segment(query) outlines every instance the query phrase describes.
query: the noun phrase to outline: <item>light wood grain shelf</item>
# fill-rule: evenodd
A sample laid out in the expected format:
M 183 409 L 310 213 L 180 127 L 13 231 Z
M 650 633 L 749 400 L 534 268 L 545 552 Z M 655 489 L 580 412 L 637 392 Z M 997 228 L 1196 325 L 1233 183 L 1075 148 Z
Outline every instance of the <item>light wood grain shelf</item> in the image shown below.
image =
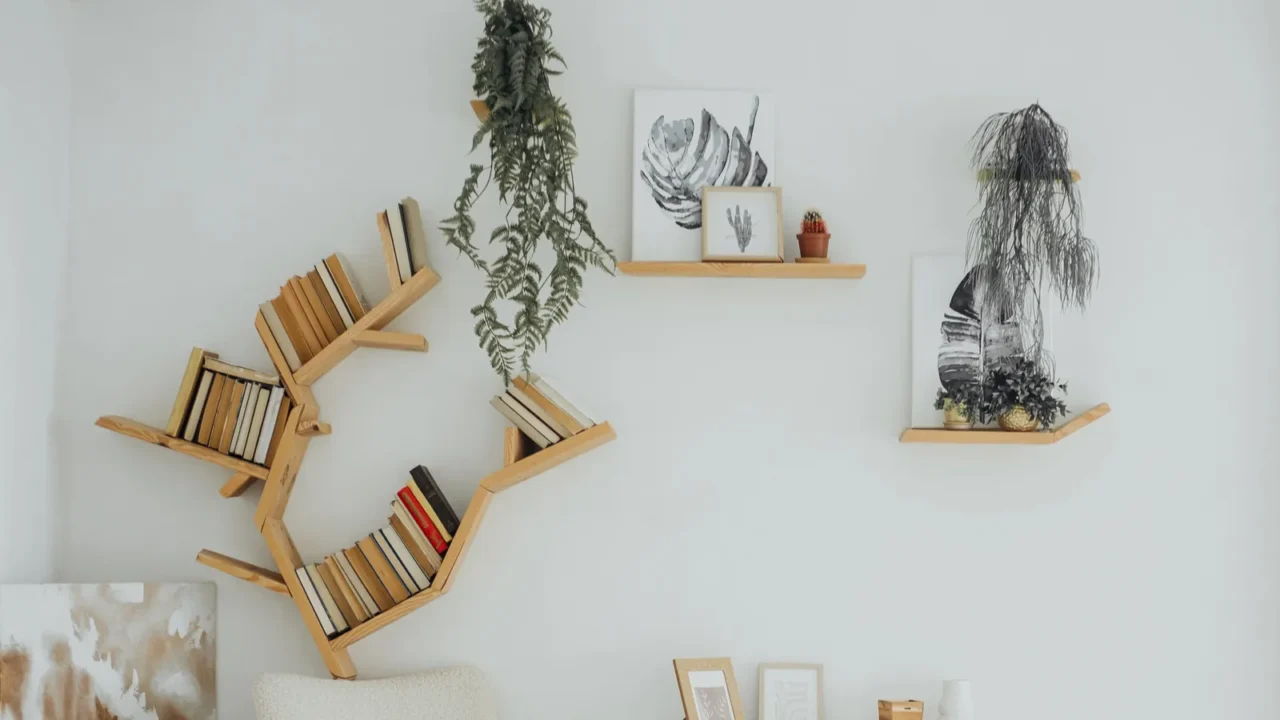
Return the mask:
M 909 443 L 1046 445 L 1057 443 L 1110 413 L 1110 406 L 1104 402 L 1075 417 L 1054 430 L 1041 432 L 1007 432 L 996 429 L 950 430 L 939 428 L 909 428 L 900 435 L 900 442 Z
M 94 423 L 98 426 L 126 436 L 164 447 L 195 458 L 218 465 L 235 473 L 259 480 L 265 480 L 269 472 L 268 468 L 234 457 L 224 454 L 205 446 L 167 435 L 163 430 L 120 416 L 102 416 Z
M 280 573 L 218 553 L 206 549 L 199 552 L 196 559 L 200 563 L 219 571 L 271 591 L 288 595 L 289 591 Z
M 635 276 L 660 277 L 758 278 L 793 279 L 860 279 L 866 274 L 866 265 L 830 263 L 826 264 L 783 262 L 620 262 L 617 267 L 623 274 Z

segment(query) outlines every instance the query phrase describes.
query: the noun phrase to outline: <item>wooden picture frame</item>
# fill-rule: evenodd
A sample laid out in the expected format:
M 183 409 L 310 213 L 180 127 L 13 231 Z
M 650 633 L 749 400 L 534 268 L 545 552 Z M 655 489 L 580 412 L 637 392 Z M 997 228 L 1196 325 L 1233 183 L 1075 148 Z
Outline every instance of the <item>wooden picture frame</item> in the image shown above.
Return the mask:
M 782 219 L 782 189 L 778 187 L 739 187 L 705 186 L 702 191 L 702 261 L 707 262 L 782 262 L 784 253 Z M 721 217 L 721 209 L 728 210 L 727 203 L 737 198 L 753 206 L 746 209 L 760 211 L 766 208 L 771 215 L 770 222 L 777 227 L 766 226 L 757 243 L 761 249 L 748 254 L 736 229 L 730 225 L 729 217 Z M 731 254 L 726 250 L 725 237 L 738 236 L 739 254 Z M 772 241 L 776 235 L 776 249 Z
M 729 658 L 703 658 L 699 659 L 677 659 L 673 660 L 686 720 L 745 720 L 745 714 L 733 672 L 732 663 Z M 722 688 L 723 692 L 717 694 L 716 690 Z
M 823 720 L 824 715 L 823 696 L 823 665 L 804 663 L 760 663 L 759 668 L 759 693 L 758 720 L 785 720 L 789 718 L 798 717 L 804 720 Z M 771 685 L 767 675 L 774 671 L 780 671 L 784 673 L 793 673 L 797 671 L 816 674 L 816 694 L 811 706 L 807 698 L 800 708 L 789 707 L 784 715 L 775 714 L 773 707 L 768 704 L 768 691 Z M 796 715 L 793 710 L 809 708 L 807 715 Z

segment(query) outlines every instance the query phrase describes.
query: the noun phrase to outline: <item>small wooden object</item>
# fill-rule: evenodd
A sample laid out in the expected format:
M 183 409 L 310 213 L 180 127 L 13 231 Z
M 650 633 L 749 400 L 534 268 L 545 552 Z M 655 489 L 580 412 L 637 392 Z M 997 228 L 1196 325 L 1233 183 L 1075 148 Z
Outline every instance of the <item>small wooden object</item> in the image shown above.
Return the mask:
M 523 439 L 515 428 L 508 428 L 504 444 L 504 468 L 484 478 L 475 492 L 431 586 L 332 639 L 327 638 L 295 572 L 304 565 L 284 523 L 285 511 L 310 439 L 332 433 L 330 425 L 319 420 L 319 407 L 310 386 L 360 346 L 425 352 L 428 343 L 421 335 L 386 331 L 382 329 L 438 283 L 440 278 L 427 266 L 401 284 L 393 254 L 385 258 L 393 292 L 293 373 L 260 311 L 254 323 L 292 403 L 270 468 L 261 466 L 167 434 L 163 431 L 119 416 L 100 416 L 97 426 L 215 464 L 235 473 L 219 490 L 224 497 L 239 497 L 257 480 L 265 481 L 254 519 L 280 572 L 276 572 L 204 549 L 196 558 L 200 563 L 263 588 L 291 597 L 329 672 L 334 678 L 353 679 L 357 673 L 346 648 L 448 592 L 456 575 L 455 569 L 467 550 L 493 495 L 616 438 L 612 427 L 605 421 L 544 451 L 531 453 L 532 442 Z
M 820 258 L 814 257 L 810 258 L 802 257 L 798 257 L 793 260 L 797 263 L 808 264 L 830 264 L 830 259 L 825 257 Z
M 879 720 L 923 720 L 923 702 L 916 700 L 879 700 L 878 704 L 879 712 Z

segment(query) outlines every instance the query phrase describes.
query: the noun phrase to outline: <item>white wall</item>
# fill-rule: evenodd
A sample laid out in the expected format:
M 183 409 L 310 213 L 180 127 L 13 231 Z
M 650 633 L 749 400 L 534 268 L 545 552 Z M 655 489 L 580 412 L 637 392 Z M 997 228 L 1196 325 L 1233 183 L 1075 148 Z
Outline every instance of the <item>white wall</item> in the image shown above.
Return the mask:
M 62 0 L 5 0 L 0 3 L 0 257 L 0 376 L 0 490 L 0 582 L 40 582 L 53 578 L 56 531 L 54 445 L 55 353 L 68 235 L 70 77 L 67 50 L 68 9 Z
M 876 698 L 914 696 L 934 704 L 944 677 L 972 677 L 982 718 L 1199 717 L 1280 715 L 1276 483 L 1278 301 L 1277 40 L 1260 0 L 896 3 L 740 0 L 548 1 L 569 71 L 556 85 L 574 111 L 582 150 L 577 174 L 597 227 L 624 258 L 629 256 L 631 93 L 636 86 L 769 87 L 779 94 L 779 159 L 791 225 L 807 204 L 827 211 L 837 260 L 868 262 L 867 279 L 851 283 L 590 278 L 585 300 L 537 365 L 616 425 L 619 441 L 496 499 L 451 595 L 354 647 L 353 659 L 365 678 L 466 661 L 490 672 L 509 718 L 676 718 L 680 712 L 671 657 L 732 655 L 753 717 L 758 661 L 825 662 L 829 718 L 871 718 Z M 61 385 L 67 525 L 61 572 L 67 580 L 216 579 L 220 589 L 220 689 L 223 717 L 248 717 L 250 680 L 263 671 L 324 672 L 291 603 L 193 564 L 203 546 L 267 565 L 270 557 L 250 521 L 256 495 L 225 502 L 216 493 L 224 472 L 91 427 L 98 414 L 117 413 L 162 424 L 191 345 L 266 368 L 252 313 L 287 276 L 337 248 L 352 257 L 372 295 L 385 291 L 372 212 L 407 193 L 420 198 L 431 227 L 448 212 L 464 173 L 472 130 L 469 66 L 480 21 L 467 2 L 227 2 L 86 0 L 76 18 L 71 307 Z M 975 197 L 965 143 L 985 115 L 1039 100 L 1071 130 L 1092 234 L 1103 249 L 1103 281 L 1088 315 L 1057 330 L 1057 355 L 1077 409 L 1110 400 L 1114 415 L 1055 448 L 912 446 L 896 442 L 908 417 L 910 256 L 960 250 Z M 315 387 L 334 435 L 312 443 L 287 520 L 305 557 L 315 559 L 376 526 L 412 464 L 427 463 L 459 506 L 500 459 L 502 421 L 486 402 L 499 387 L 473 337 L 467 309 L 481 298 L 481 277 L 438 241 L 431 260 L 445 281 L 393 327 L 427 334 L 429 355 L 360 351 Z

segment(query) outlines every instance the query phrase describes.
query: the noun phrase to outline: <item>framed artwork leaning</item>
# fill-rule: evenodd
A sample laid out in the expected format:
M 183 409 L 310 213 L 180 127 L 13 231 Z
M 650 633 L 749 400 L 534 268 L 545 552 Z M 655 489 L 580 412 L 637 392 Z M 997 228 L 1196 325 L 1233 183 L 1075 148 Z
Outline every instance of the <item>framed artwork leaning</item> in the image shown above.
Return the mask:
M 753 188 L 727 187 L 708 187 L 703 189 L 702 260 L 726 262 L 781 262 L 783 258 L 782 209 L 782 190 L 777 187 Z
M 732 664 L 730 658 L 705 658 L 701 659 L 674 659 L 674 665 L 686 720 L 745 720 L 744 710 L 733 673 Z
M 759 667 L 759 720 L 823 720 L 823 666 L 819 664 L 785 663 L 762 663 Z

